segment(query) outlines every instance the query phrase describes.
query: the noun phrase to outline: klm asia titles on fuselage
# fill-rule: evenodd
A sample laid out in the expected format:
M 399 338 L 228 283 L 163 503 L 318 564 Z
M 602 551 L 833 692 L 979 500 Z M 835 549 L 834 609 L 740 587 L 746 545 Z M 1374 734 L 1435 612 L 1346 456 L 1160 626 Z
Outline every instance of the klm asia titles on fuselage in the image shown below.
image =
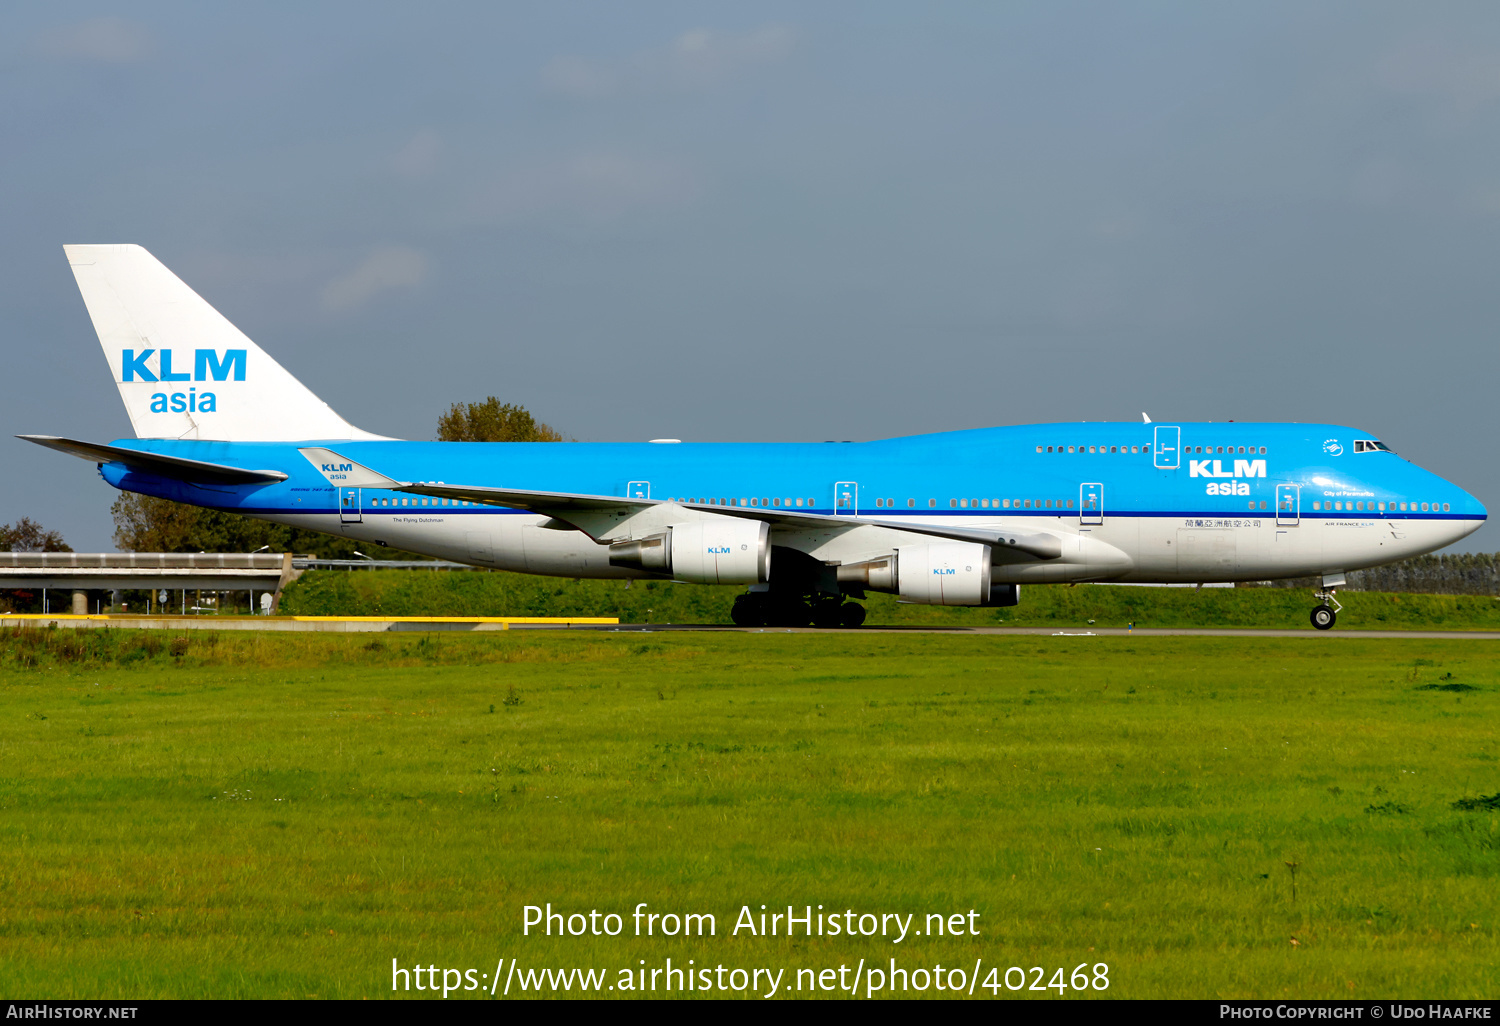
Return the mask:
M 1315 575 L 1323 579 L 1313 624 L 1332 627 L 1343 573 L 1438 549 L 1478 529 L 1488 514 L 1473 497 L 1355 429 L 1336 425 L 1081 423 L 1003 427 L 849 444 L 685 444 L 666 439 L 630 444 L 432 443 L 386 438 L 352 426 L 142 248 L 125 244 L 64 247 L 136 435 L 107 445 L 50 435 L 26 438 L 87 459 L 116 487 L 486 567 L 577 578 L 646 579 L 749 586 L 734 605 L 737 624 L 858 625 L 869 591 L 889 592 L 910 603 L 1012 606 L 1025 582 L 1215 582 Z

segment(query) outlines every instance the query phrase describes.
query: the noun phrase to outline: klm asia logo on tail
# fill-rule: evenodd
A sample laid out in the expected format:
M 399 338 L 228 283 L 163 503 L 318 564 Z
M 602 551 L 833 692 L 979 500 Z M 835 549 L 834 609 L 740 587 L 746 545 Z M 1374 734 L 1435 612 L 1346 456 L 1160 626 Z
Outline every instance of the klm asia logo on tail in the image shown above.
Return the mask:
M 1189 460 L 1191 477 L 1226 478 L 1236 479 L 1245 478 L 1263 478 L 1267 476 L 1267 460 L 1235 460 L 1233 470 L 1225 470 L 1222 465 L 1224 460 Z M 1250 485 L 1243 481 L 1227 481 L 1222 483 L 1212 483 L 1207 486 L 1206 493 L 1210 495 L 1250 495 Z
M 134 349 L 122 349 L 121 382 L 234 381 L 241 382 L 246 380 L 247 349 L 225 349 L 221 358 L 217 350 L 199 349 L 194 351 L 191 374 L 187 370 L 173 371 L 173 350 L 146 348 L 137 353 Z M 196 413 L 217 412 L 217 396 L 211 391 L 198 392 L 194 386 L 186 392 L 158 392 L 151 395 L 151 413 L 183 412 Z M 146 363 L 153 354 L 158 354 L 155 371 Z
M 321 470 L 324 474 L 337 473 L 346 473 L 354 471 L 352 463 L 339 463 L 337 464 L 320 464 Z

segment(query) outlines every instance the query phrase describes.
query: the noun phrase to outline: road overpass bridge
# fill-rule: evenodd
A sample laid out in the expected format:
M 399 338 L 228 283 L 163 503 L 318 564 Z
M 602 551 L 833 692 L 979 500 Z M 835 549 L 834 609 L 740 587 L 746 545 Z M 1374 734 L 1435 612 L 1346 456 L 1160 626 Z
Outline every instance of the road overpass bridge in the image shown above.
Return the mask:
M 284 587 L 308 569 L 470 569 L 466 566 L 439 561 L 319 560 L 315 556 L 286 553 L 96 553 L 0 552 L 0 591 L 24 590 L 44 592 L 44 611 L 61 612 L 46 606 L 57 599 L 48 594 L 55 591 L 68 595 L 68 612 L 88 614 L 90 592 L 138 590 L 179 592 L 185 612 L 188 592 L 250 592 L 253 610 L 257 593 L 273 595 L 273 612 Z

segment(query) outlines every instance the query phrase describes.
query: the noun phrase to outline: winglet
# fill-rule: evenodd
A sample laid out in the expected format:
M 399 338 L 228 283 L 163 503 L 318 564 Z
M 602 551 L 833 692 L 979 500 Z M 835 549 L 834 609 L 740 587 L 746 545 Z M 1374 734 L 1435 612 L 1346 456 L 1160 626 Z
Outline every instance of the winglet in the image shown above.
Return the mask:
M 403 487 L 408 483 L 392 479 L 367 468 L 329 449 L 317 447 L 307 447 L 297 449 L 332 485 L 343 487 L 379 488 L 389 489 Z
M 1152 422 L 1151 418 L 1144 412 L 1142 412 L 1143 424 L 1151 424 Z

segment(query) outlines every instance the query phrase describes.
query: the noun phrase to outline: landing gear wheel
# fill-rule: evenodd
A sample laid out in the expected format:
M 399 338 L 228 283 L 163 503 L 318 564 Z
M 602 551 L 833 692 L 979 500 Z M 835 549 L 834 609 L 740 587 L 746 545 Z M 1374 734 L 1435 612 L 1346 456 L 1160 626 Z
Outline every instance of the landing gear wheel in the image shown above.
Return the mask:
M 1329 630 L 1335 625 L 1337 617 L 1335 612 L 1329 605 L 1319 605 L 1313 609 L 1310 615 L 1311 624 L 1318 630 Z
M 866 617 L 866 607 L 853 602 L 849 602 L 841 605 L 840 610 L 842 626 L 846 628 L 856 628 L 862 625 Z
M 812 620 L 814 626 L 820 629 L 836 628 L 843 625 L 843 613 L 840 605 L 835 602 L 822 602 L 813 607 Z
M 734 603 L 731 612 L 731 619 L 737 626 L 750 628 L 767 626 L 767 610 L 764 601 L 741 595 Z

